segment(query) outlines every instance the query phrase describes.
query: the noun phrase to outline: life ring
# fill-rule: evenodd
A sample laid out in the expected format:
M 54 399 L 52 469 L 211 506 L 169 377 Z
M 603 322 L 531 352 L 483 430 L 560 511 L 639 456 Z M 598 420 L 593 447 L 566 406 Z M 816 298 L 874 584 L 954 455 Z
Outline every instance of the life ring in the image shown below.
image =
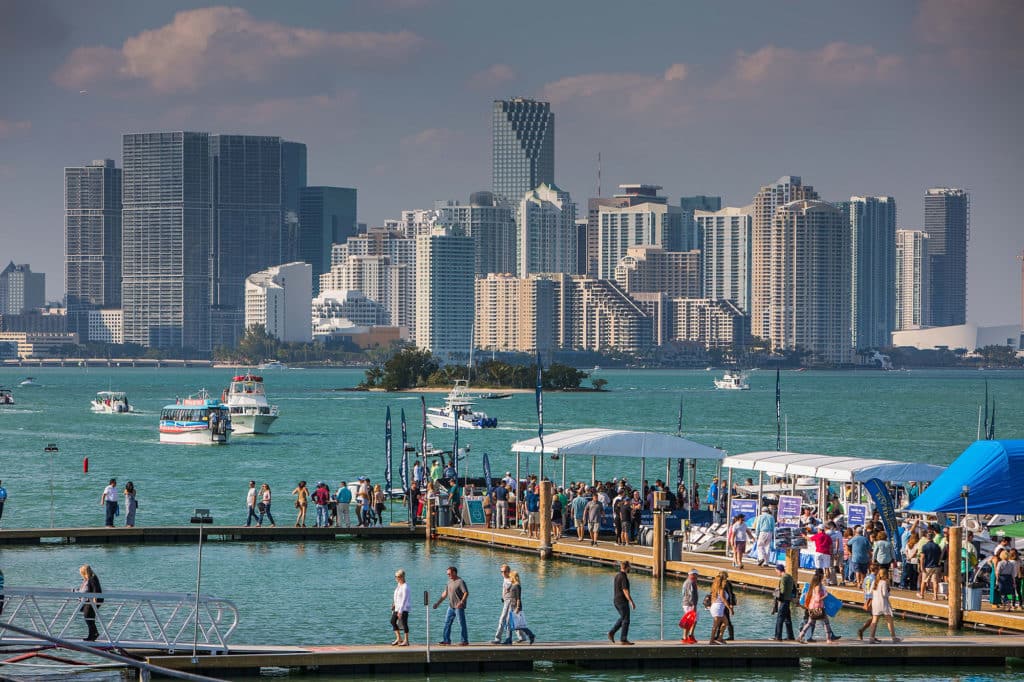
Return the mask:
M 972 518 L 968 517 L 963 521 L 963 527 L 968 531 L 976 533 L 982 529 L 982 525 L 980 523 L 976 518 Z

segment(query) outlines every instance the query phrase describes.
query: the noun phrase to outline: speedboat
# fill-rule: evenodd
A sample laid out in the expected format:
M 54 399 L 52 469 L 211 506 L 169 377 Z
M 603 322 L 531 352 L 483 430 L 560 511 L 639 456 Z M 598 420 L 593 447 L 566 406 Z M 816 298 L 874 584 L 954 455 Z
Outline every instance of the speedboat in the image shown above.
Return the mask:
M 27 377 L 19 383 L 19 387 L 38 387 L 41 385 L 32 377 Z
M 11 390 L 0 386 L 0 406 L 9 405 L 14 405 L 15 401 Z
M 258 367 L 259 370 L 283 370 L 288 369 L 287 365 L 275 359 L 265 359 Z
M 454 429 L 457 419 L 459 428 L 476 429 L 497 428 L 497 419 L 489 417 L 486 413 L 472 410 L 473 402 L 467 394 L 467 382 L 463 380 L 457 380 L 445 400 L 445 404 L 441 407 L 432 407 L 427 409 L 426 414 L 429 423 L 436 428 Z
M 237 434 L 268 434 L 271 425 L 279 416 L 277 406 L 269 404 L 266 396 L 262 376 L 247 374 L 234 376 L 230 385 L 221 398 L 228 406 L 233 431 Z
M 717 389 L 726 390 L 751 390 L 745 373 L 727 371 L 724 375 L 722 379 L 715 379 L 714 384 Z
M 477 394 L 476 393 L 476 397 L 480 399 L 486 399 L 490 400 L 503 399 L 511 398 L 513 394 L 500 392 L 489 391 Z
M 231 423 L 228 406 L 218 399 L 212 399 L 204 389 L 197 394 L 184 399 L 179 399 L 173 404 L 165 406 L 161 411 L 159 426 L 160 442 L 165 443 L 209 445 L 227 444 L 231 430 Z
M 95 413 L 112 414 L 124 414 L 133 412 L 134 408 L 128 401 L 126 393 L 122 391 L 99 391 L 91 402 L 91 411 Z

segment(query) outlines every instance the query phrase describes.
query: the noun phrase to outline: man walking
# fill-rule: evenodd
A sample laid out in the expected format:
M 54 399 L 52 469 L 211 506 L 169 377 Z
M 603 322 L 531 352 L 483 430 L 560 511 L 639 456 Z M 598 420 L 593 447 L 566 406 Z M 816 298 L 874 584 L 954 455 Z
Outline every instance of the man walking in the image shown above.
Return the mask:
M 770 559 L 768 555 L 775 530 L 775 518 L 771 515 L 768 507 L 763 507 L 760 515 L 756 518 L 754 526 L 754 531 L 756 535 L 756 546 L 758 559 L 757 566 L 763 566 L 769 563 Z
M 500 529 L 508 528 L 508 490 L 503 482 L 494 488 L 494 497 L 496 501 L 497 520 L 496 527 Z
M 352 499 L 352 492 L 345 481 L 341 481 L 340 485 L 336 493 L 337 509 L 337 523 L 340 528 L 343 518 L 345 527 L 350 527 L 351 523 L 350 514 L 350 506 Z
M 449 602 L 443 630 L 442 641 L 438 643 L 443 646 L 451 645 L 451 631 L 455 618 L 458 616 L 461 633 L 460 645 L 465 646 L 469 644 L 465 609 L 469 594 L 468 588 L 464 580 L 459 578 L 456 567 L 450 566 L 447 570 L 448 583 L 437 602 L 434 603 L 433 608 L 437 609 L 441 602 L 447 598 Z
M 695 569 L 690 569 L 687 580 L 683 583 L 682 594 L 682 601 L 683 619 L 689 618 L 688 614 L 693 613 L 692 620 L 684 629 L 683 636 L 681 642 L 685 644 L 695 644 L 697 641 L 694 636 L 698 613 L 697 608 L 699 602 L 698 583 L 697 585 L 698 571 Z
M 941 580 L 940 566 L 942 557 L 942 551 L 934 541 L 935 535 L 934 531 L 929 531 L 927 535 L 927 541 L 919 550 L 922 571 L 921 586 L 918 596 L 923 598 L 930 582 L 933 590 L 933 600 L 938 601 L 938 586 Z
M 871 543 L 869 539 L 864 536 L 864 530 L 862 526 L 857 526 L 854 531 L 854 536 L 846 543 L 850 551 L 850 561 L 852 565 L 854 577 L 854 581 L 857 586 L 862 585 L 867 575 L 868 567 L 871 560 Z
M 586 505 L 584 509 L 584 516 L 585 522 L 590 532 L 592 546 L 598 546 L 598 537 L 602 518 L 604 514 L 603 504 L 595 494 Z
M 573 520 L 577 533 L 578 541 L 582 542 L 585 537 L 586 529 L 584 519 L 584 511 L 589 499 L 585 494 L 581 483 L 580 489 L 569 505 L 572 515 Z
M 527 526 L 529 538 L 539 538 L 539 507 L 540 497 L 538 492 L 536 486 L 530 486 L 525 493 L 525 502 L 527 513 Z
M 786 639 L 790 641 L 794 640 L 794 635 L 791 611 L 791 602 L 797 597 L 795 579 L 787 572 L 784 564 L 780 563 L 776 565 L 776 570 L 779 577 L 779 582 L 776 592 L 775 600 L 776 604 L 776 617 L 774 637 L 774 641 L 782 641 L 783 627 L 786 631 Z
M 245 526 L 250 527 L 253 520 L 258 521 L 258 516 L 256 512 L 257 497 L 256 484 L 255 480 L 250 480 L 246 497 L 247 515 Z
M 109 528 L 114 528 L 114 518 L 117 512 L 118 506 L 118 491 L 116 479 L 112 478 L 104 489 L 101 495 L 101 506 L 105 506 L 105 526 Z
M 500 568 L 500 572 L 503 577 L 501 598 L 502 602 L 502 609 L 499 617 L 498 628 L 492 641 L 493 644 L 500 644 L 507 641 L 511 642 L 512 630 L 510 620 L 510 614 L 512 610 L 512 583 L 510 573 L 510 567 L 506 564 L 502 564 Z M 520 642 L 526 640 L 520 632 L 518 638 Z
M 616 575 L 613 584 L 613 604 L 619 615 L 618 619 L 608 633 L 608 637 L 611 642 L 615 642 L 615 635 L 621 628 L 621 635 L 620 644 L 625 645 L 633 645 L 632 641 L 628 640 L 631 610 L 636 608 L 630 593 L 630 587 L 628 576 L 630 565 L 629 561 L 621 561 L 620 570 Z

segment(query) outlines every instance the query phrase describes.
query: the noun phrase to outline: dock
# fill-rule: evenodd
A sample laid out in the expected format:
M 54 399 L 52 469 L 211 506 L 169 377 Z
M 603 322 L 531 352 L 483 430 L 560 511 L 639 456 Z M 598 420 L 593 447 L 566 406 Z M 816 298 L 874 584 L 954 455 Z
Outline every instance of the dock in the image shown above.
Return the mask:
M 407 647 L 378 646 L 266 647 L 264 651 L 199 656 L 194 664 L 191 655 L 154 655 L 144 659 L 149 663 L 171 669 L 226 679 L 243 675 L 257 675 L 269 669 L 339 674 L 363 677 L 391 674 L 487 673 L 530 672 L 537 663 L 567 665 L 591 670 L 622 669 L 631 670 L 704 669 L 763 670 L 767 668 L 797 668 L 808 662 L 870 666 L 951 666 L 956 670 L 975 670 L 983 666 L 1005 666 L 1007 659 L 1024 658 L 1024 636 L 984 637 L 951 637 L 915 638 L 898 643 L 873 644 L 843 640 L 836 644 L 759 641 L 734 641 L 725 646 L 689 645 L 666 641 L 637 641 L 633 647 L 607 642 L 548 642 L 507 646 L 474 643 L 468 646 L 435 646 L 414 645 Z
M 109 528 L 99 527 L 10 529 L 0 530 L 0 545 L 35 545 L 48 543 L 69 544 L 158 544 L 195 543 L 199 539 L 200 525 L 184 525 L 182 526 L 122 527 Z M 390 539 L 423 539 L 423 530 L 410 530 L 407 525 L 394 525 L 370 527 L 293 527 L 285 526 L 271 527 L 212 525 L 202 525 L 203 541 L 271 542 L 276 541 L 328 541 L 355 538 Z

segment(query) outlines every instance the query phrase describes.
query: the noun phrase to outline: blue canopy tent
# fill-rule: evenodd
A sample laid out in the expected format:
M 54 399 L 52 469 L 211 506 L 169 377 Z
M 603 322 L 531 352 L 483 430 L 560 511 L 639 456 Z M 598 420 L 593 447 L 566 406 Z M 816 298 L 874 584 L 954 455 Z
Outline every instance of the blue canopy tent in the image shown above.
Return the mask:
M 974 514 L 1024 514 L 1024 440 L 981 440 L 972 444 L 908 507 L 907 511 L 964 513 L 965 501 L 962 495 L 964 486 L 969 486 L 967 505 L 968 512 Z

